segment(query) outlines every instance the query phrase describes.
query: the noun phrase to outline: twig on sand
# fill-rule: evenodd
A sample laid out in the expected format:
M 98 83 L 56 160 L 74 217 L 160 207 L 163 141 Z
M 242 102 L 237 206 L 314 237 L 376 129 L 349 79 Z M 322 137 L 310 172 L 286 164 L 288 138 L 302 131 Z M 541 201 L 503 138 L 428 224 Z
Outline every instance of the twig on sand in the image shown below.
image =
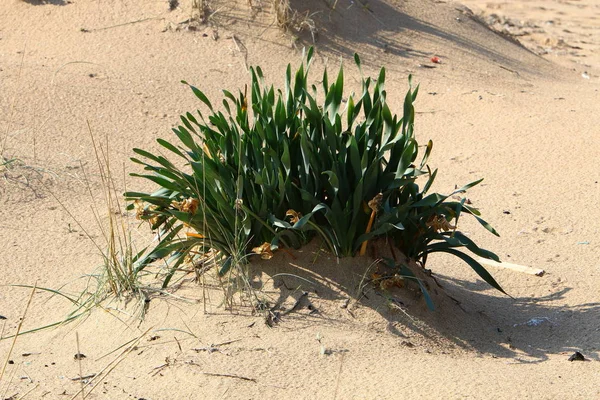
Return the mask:
M 204 375 L 209 376 L 224 377 L 237 379 L 254 382 L 256 383 L 258 379 L 241 376 L 233 374 L 228 374 L 216 373 L 206 372 L 202 371 L 201 373 Z M 192 360 L 184 362 L 184 363 L 189 365 L 201 367 L 202 366 L 198 364 Z
M 520 76 L 519 72 L 508 68 L 503 66 L 499 64 L 498 65 L 499 67 L 505 70 L 513 73 L 517 75 L 518 76 Z
M 197 352 L 206 351 L 210 354 L 211 353 L 216 351 L 220 351 L 220 349 L 218 349 L 218 347 L 234 343 L 243 340 L 241 339 L 234 339 L 236 340 L 232 340 L 216 344 L 210 344 L 209 346 L 200 348 L 192 348 L 192 350 Z
M 150 327 L 143 333 L 139 336 L 126 348 L 116 357 L 99 372 L 94 377 L 102 376 L 105 378 L 130 354 L 133 350 L 137 349 L 137 345 L 139 342 L 147 333 L 154 328 Z M 91 393 L 104 379 L 100 379 L 92 386 L 86 395 L 87 398 Z M 71 400 L 73 400 L 83 391 L 81 390 L 74 394 Z
M 79 375 L 80 379 L 79 380 L 81 384 L 81 389 L 80 387 L 82 398 L 85 400 L 85 385 L 82 370 L 82 354 L 80 350 L 80 344 L 78 332 L 76 332 L 76 337 L 77 353 L 75 358 L 77 359 L 79 367 Z M 91 377 L 92 377 L 96 376 L 93 373 Z
M 106 30 L 118 27 L 144 22 L 151 20 L 163 20 L 166 18 L 156 17 L 149 17 L 145 18 L 128 22 L 110 26 L 92 29 L 81 28 L 81 32 L 86 32 L 99 31 Z
M 0 382 L 1 382 L 5 372 L 8 364 L 17 339 L 18 338 L 23 324 L 34 295 L 37 288 L 37 280 L 32 290 L 25 309 L 18 326 L 16 333 L 13 337 L 13 339 L 5 360 L 3 367 L 0 373 Z
M 256 382 L 258 381 L 254 378 L 250 378 L 242 376 L 230 374 L 211 373 L 207 372 L 202 372 L 202 374 L 209 376 L 225 377 L 238 379 L 247 381 Z
M 26 392 L 18 398 L 21 400 L 24 399 L 32 392 L 39 387 L 39 383 L 35 385 L 30 389 L 30 390 Z M 16 398 L 16 395 L 12 396 L 15 398 Z M 12 397 L 8 397 L 9 400 Z
M 502 262 L 498 262 L 491 260 L 483 258 L 479 258 L 478 261 L 479 263 L 491 266 L 508 269 L 515 271 L 537 276 L 539 277 L 543 276 L 546 272 L 542 269 L 536 268 L 515 264 Z
M 96 377 L 97 375 L 96 373 L 92 373 L 84 376 L 80 376 L 82 375 L 76 377 L 70 378 L 73 381 L 82 381 L 82 382 L 88 379 L 90 379 Z

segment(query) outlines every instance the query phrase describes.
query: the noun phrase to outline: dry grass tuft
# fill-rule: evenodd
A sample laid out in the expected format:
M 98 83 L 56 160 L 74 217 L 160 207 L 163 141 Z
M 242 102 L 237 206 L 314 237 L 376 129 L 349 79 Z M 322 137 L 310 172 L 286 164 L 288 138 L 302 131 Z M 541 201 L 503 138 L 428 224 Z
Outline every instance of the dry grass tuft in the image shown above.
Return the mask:
M 311 34 L 313 44 L 316 40 L 317 29 L 316 25 L 309 12 L 300 13 L 292 8 L 289 0 L 274 0 L 272 7 L 276 22 L 279 28 L 286 32 L 291 32 L 297 34 L 307 31 Z
M 202 23 L 206 22 L 211 13 L 209 4 L 209 0 L 192 0 L 192 6 L 191 4 L 192 14 L 191 19 L 196 21 Z

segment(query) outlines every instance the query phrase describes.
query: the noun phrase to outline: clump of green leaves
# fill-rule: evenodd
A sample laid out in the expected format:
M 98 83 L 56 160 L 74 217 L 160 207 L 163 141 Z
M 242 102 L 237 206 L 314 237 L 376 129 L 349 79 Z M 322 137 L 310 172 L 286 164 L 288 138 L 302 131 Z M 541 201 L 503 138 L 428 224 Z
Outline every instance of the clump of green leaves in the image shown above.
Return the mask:
M 180 142 L 176 145 L 159 138 L 158 143 L 181 162 L 174 164 L 166 157 L 138 149 L 133 150 L 143 158 L 132 158 L 151 173 L 136 175 L 154 181 L 161 188 L 155 193 L 126 193 L 127 198 L 146 204 L 139 217 L 151 221 L 153 229 L 159 229 L 160 242 L 139 264 L 138 269 L 157 259 L 167 258 L 171 269 L 175 271 L 187 254 L 217 250 L 222 257 L 222 274 L 258 245 L 264 255 L 282 245 L 298 247 L 318 234 L 338 257 L 355 255 L 367 240 L 385 236 L 408 256 L 424 265 L 430 252 L 447 252 L 464 260 L 487 282 L 499 290 L 503 290 L 486 270 L 473 258 L 458 249 L 464 248 L 480 256 L 497 260 L 497 256 L 481 248 L 455 228 L 462 213 L 473 215 L 487 229 L 497 234 L 465 200 L 448 200 L 480 182 L 476 181 L 448 195 L 427 194 L 437 174 L 426 165 L 432 149 L 431 140 L 420 158 L 414 131 L 414 104 L 418 91 L 409 78 L 409 89 L 405 97 L 402 118 L 392 113 L 387 103 L 384 67 L 376 79 L 363 76 L 358 54 L 354 59 L 362 78 L 361 91 L 346 98 L 344 94 L 344 74 L 342 66 L 334 81 L 330 82 L 328 72 L 323 72 L 321 95 L 316 85 L 309 85 L 308 75 L 313 55 L 312 47 L 294 75 L 288 65 L 283 90 L 266 85 L 261 67 L 251 68 L 250 94 L 240 91 L 237 96 L 225 89 L 222 110 L 216 109 L 204 93 L 195 87 L 190 88 L 208 110 L 207 118 L 202 111 L 181 116 L 181 125 L 173 130 Z

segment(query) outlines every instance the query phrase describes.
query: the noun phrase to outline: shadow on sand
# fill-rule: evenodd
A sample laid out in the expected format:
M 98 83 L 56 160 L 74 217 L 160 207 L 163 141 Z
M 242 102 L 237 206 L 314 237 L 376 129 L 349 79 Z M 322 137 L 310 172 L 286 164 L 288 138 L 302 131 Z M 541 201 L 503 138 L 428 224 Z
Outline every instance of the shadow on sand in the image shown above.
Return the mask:
M 277 309 L 282 304 L 282 324 L 291 319 L 308 323 L 345 324 L 358 328 L 372 327 L 377 331 L 397 336 L 402 344 L 412 347 L 419 347 L 441 353 L 459 350 L 500 358 L 507 358 L 516 363 L 537 363 L 547 360 L 549 355 L 564 353 L 566 358 L 576 350 L 582 351 L 588 359 L 598 360 L 597 336 L 600 317 L 600 303 L 568 305 L 567 295 L 571 289 L 563 288 L 547 296 L 535 298 L 522 297 L 511 298 L 493 290 L 483 281 L 465 281 L 434 274 L 432 278 L 424 278 L 436 309 L 432 311 L 428 310 L 418 286 L 407 284 L 402 288 L 389 288 L 384 290 L 369 281 L 375 266 L 372 258 L 360 257 L 341 259 L 339 266 L 333 256 L 312 244 L 296 252 L 279 252 L 270 261 L 253 260 L 253 283 L 272 295 L 270 305 Z M 304 308 L 302 312 L 289 312 L 295 300 L 298 304 L 294 311 Z M 340 307 L 345 301 L 348 305 L 347 309 Z

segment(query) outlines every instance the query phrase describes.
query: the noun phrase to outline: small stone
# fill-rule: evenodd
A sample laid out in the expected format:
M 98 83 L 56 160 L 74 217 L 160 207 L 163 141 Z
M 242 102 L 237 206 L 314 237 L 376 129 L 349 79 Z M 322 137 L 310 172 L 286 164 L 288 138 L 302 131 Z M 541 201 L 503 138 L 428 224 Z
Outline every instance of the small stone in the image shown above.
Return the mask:
M 583 354 L 578 351 L 577 351 L 571 355 L 568 360 L 572 362 L 573 361 L 586 361 L 585 356 L 584 358 Z

